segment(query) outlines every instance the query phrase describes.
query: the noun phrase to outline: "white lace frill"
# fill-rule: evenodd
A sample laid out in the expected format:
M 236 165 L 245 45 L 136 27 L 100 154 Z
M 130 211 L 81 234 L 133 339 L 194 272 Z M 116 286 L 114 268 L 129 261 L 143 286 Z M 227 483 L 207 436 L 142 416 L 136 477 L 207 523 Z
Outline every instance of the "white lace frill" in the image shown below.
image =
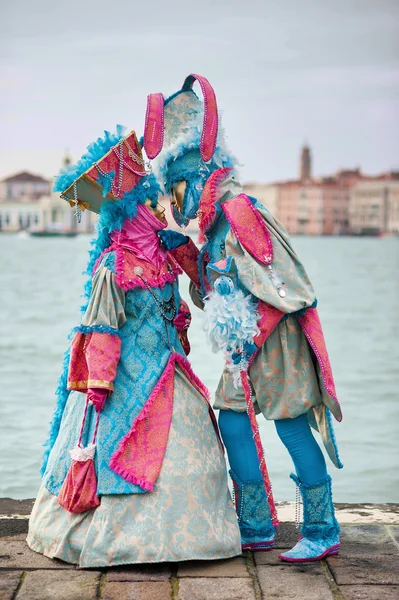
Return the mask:
M 259 317 L 251 295 L 245 295 L 242 291 L 235 288 L 232 279 L 222 275 L 215 281 L 214 289 L 205 299 L 203 327 L 211 343 L 213 352 L 223 351 L 226 361 L 227 367 L 232 374 L 235 387 L 239 387 L 241 383 L 240 378 L 240 371 L 249 365 L 244 359 L 238 364 L 234 364 L 232 360 L 232 354 L 238 351 L 242 352 L 245 342 L 251 342 L 260 333 L 257 324 Z M 221 288 L 224 293 L 220 293 Z M 226 293 L 227 289 L 231 290 Z
M 70 452 L 71 458 L 76 461 L 85 462 L 90 459 L 94 459 L 95 449 L 96 448 L 95 444 L 89 444 L 86 448 L 82 448 L 76 445 Z

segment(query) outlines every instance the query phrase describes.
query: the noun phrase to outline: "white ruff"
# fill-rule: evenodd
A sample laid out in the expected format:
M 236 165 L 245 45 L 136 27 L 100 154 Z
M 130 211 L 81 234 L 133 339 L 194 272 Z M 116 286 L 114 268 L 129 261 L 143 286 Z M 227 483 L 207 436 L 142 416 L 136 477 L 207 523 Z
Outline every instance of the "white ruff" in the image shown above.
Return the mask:
M 211 343 L 213 352 L 223 351 L 228 369 L 232 374 L 235 387 L 241 386 L 240 371 L 248 366 L 247 361 L 243 360 L 237 365 L 232 362 L 232 354 L 238 350 L 242 351 L 245 342 L 253 342 L 254 337 L 260 333 L 257 323 L 259 317 L 250 295 L 245 296 L 241 290 L 233 289 L 228 295 L 221 295 L 215 289 L 205 300 L 203 327 Z

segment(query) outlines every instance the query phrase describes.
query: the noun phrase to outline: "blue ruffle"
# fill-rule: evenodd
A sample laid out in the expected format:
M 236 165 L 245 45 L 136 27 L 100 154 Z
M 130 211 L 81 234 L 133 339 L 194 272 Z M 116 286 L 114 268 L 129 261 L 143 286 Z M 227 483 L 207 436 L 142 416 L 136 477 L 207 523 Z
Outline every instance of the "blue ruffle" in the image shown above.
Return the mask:
M 96 332 L 101 333 L 106 333 L 115 335 L 121 337 L 118 329 L 108 326 L 100 325 L 88 326 L 80 325 L 73 330 L 73 333 L 79 332 L 87 335 L 87 334 Z

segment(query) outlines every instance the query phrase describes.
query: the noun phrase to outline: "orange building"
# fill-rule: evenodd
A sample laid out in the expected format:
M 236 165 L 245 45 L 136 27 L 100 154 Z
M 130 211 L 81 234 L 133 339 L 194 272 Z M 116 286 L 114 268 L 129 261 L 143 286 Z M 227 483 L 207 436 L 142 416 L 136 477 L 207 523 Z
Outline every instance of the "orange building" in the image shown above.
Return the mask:
M 353 184 L 363 178 L 360 169 L 338 171 L 332 176 L 316 178 L 312 176 L 312 158 L 309 146 L 303 146 L 299 166 L 299 178 L 295 180 L 277 182 L 268 186 L 274 188 L 276 197 L 274 211 L 275 216 L 281 221 L 290 234 L 323 235 L 340 235 L 350 233 L 349 211 L 350 189 Z

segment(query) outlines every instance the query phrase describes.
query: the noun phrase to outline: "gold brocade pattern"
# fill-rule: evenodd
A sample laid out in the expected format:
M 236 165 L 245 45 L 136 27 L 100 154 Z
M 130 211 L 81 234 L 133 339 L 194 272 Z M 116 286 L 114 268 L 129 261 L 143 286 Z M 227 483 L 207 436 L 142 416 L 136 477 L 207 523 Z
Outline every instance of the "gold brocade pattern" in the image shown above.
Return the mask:
M 82 568 L 107 567 L 126 564 L 172 562 L 187 560 L 212 560 L 241 555 L 241 542 L 236 513 L 228 490 L 226 468 L 222 449 L 217 440 L 217 436 L 209 415 L 209 405 L 177 367 L 175 375 L 175 389 L 172 421 L 164 461 L 153 492 L 142 494 L 124 494 L 102 495 L 100 507 L 81 514 L 71 514 L 60 507 L 55 496 L 41 486 L 30 518 L 28 540 L 29 547 L 49 557 L 77 564 Z

